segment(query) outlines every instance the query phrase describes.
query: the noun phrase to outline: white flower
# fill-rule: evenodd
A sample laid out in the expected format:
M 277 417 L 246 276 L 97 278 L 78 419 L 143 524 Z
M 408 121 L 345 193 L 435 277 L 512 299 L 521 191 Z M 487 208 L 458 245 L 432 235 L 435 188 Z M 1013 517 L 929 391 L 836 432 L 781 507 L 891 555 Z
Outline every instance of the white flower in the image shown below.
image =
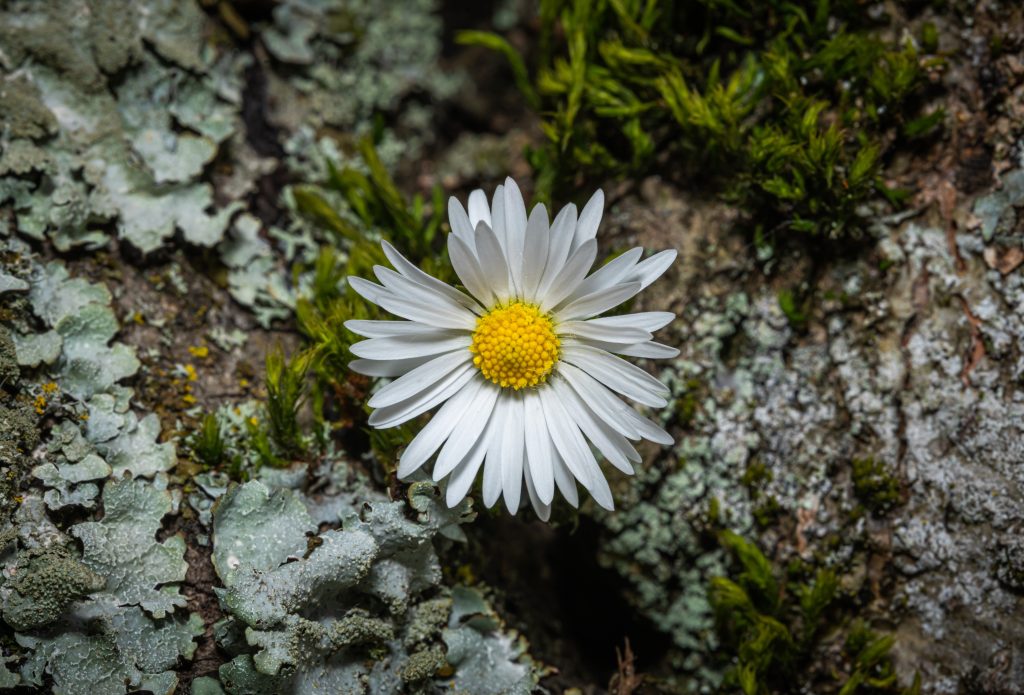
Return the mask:
M 435 482 L 447 477 L 446 501 L 452 507 L 464 498 L 483 465 L 483 502 L 490 508 L 502 493 L 511 514 L 519 508 L 523 481 L 538 516 L 547 521 L 556 487 L 573 506 L 578 506 L 577 479 L 603 508 L 613 509 L 612 493 L 595 457 L 595 450 L 626 475 L 641 458 L 629 440 L 647 439 L 668 446 L 673 440 L 662 428 L 635 412 L 615 394 L 654 408 L 666 406 L 668 389 L 645 371 L 611 353 L 640 358 L 673 358 L 679 350 L 652 341 L 652 333 L 676 318 L 666 311 L 593 318 L 636 295 L 660 276 L 675 259 L 676 251 L 664 251 L 642 261 L 641 247 L 622 254 L 588 276 L 597 254 L 596 235 L 605 199 L 601 191 L 596 192 L 578 216 L 575 205 L 566 205 L 551 224 L 544 204 L 535 205 L 529 217 L 519 187 L 510 178 L 496 190 L 489 208 L 484 192 L 476 189 L 469 197 L 468 213 L 454 197 L 450 199 L 448 250 L 454 269 L 468 292 L 462 292 L 424 273 L 384 241 L 384 252 L 396 270 L 375 266 L 379 285 L 355 276 L 348 279 L 355 292 L 406 321 L 347 321 L 348 329 L 369 339 L 352 345 L 353 371 L 374 377 L 399 377 L 378 390 L 368 402 L 375 409 L 368 421 L 375 428 L 391 428 L 441 406 L 401 455 L 397 475 L 407 478 L 438 452 L 432 473 Z

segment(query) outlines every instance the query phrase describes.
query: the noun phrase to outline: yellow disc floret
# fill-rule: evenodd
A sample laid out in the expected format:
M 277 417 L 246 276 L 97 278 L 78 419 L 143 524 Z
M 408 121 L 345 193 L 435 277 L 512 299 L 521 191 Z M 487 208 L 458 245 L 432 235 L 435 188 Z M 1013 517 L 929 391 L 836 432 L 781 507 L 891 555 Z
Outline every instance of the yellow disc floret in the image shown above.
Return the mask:
M 521 302 L 514 302 L 506 306 L 499 306 L 478 319 L 470 348 L 474 356 L 474 362 L 485 378 L 502 387 L 518 390 L 543 383 L 558 359 L 560 342 L 555 333 L 551 319 L 539 311 L 538 307 Z

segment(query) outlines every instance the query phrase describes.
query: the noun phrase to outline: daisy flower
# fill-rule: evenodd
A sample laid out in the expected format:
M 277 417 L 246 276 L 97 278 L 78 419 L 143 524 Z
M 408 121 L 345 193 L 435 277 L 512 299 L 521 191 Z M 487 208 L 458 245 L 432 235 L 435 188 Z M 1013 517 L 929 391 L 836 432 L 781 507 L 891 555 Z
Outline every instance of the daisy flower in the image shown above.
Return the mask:
M 538 517 L 548 520 L 556 487 L 571 505 L 578 506 L 577 480 L 604 509 L 613 509 L 612 495 L 595 453 L 628 475 L 642 459 L 630 441 L 645 439 L 668 446 L 673 438 L 619 397 L 656 409 L 667 405 L 668 389 L 650 374 L 618 356 L 670 359 L 678 350 L 652 341 L 652 333 L 676 318 L 671 312 L 646 312 L 595 318 L 649 286 L 673 263 L 677 252 L 668 250 L 642 260 L 642 248 L 633 248 L 588 275 L 597 255 L 596 233 L 603 213 L 604 195 L 599 189 L 578 215 L 575 205 L 564 206 L 552 223 L 542 203 L 528 213 L 518 185 L 510 178 L 497 188 L 489 205 L 482 189 L 470 194 L 467 211 L 454 196 L 449 202 L 448 254 L 465 292 L 426 274 L 385 241 L 382 250 L 395 269 L 374 266 L 379 285 L 357 276 L 347 280 L 361 296 L 405 321 L 349 320 L 344 326 L 369 339 L 353 344 L 351 370 L 365 375 L 395 378 L 371 395 L 369 424 L 376 428 L 391 428 L 441 406 L 400 456 L 398 477 L 408 478 L 436 454 L 431 475 L 436 482 L 447 478 L 446 501 L 452 507 L 465 497 L 482 466 L 483 503 L 491 508 L 501 495 L 513 515 L 520 506 L 523 484 Z

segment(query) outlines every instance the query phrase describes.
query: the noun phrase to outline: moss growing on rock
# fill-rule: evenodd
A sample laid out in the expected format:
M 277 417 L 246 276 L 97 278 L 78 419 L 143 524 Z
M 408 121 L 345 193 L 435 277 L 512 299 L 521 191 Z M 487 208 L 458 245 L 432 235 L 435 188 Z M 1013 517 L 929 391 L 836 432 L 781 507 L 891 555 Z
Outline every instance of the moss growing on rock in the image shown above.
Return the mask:
M 900 502 L 901 497 L 899 481 L 892 476 L 884 462 L 875 459 L 871 457 L 854 459 L 852 463 L 852 477 L 855 494 L 860 501 L 872 511 L 878 513 L 883 513 L 889 510 Z

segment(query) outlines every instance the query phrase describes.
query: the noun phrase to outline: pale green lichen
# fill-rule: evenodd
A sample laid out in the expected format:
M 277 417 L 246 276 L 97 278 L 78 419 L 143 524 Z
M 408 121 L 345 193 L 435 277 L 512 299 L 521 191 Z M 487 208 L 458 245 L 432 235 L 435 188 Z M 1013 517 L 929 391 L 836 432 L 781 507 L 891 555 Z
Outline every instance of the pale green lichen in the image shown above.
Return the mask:
M 184 581 L 188 565 L 184 560 L 185 542 L 179 534 L 158 543 L 156 536 L 162 518 L 172 510 L 172 500 L 168 493 L 143 480 L 112 480 L 105 485 L 102 496 L 104 515 L 100 521 L 84 522 L 71 527 L 71 533 L 83 542 L 83 564 L 108 579 L 103 593 L 121 605 L 140 605 L 157 619 L 187 604 L 179 592 L 179 583 Z

